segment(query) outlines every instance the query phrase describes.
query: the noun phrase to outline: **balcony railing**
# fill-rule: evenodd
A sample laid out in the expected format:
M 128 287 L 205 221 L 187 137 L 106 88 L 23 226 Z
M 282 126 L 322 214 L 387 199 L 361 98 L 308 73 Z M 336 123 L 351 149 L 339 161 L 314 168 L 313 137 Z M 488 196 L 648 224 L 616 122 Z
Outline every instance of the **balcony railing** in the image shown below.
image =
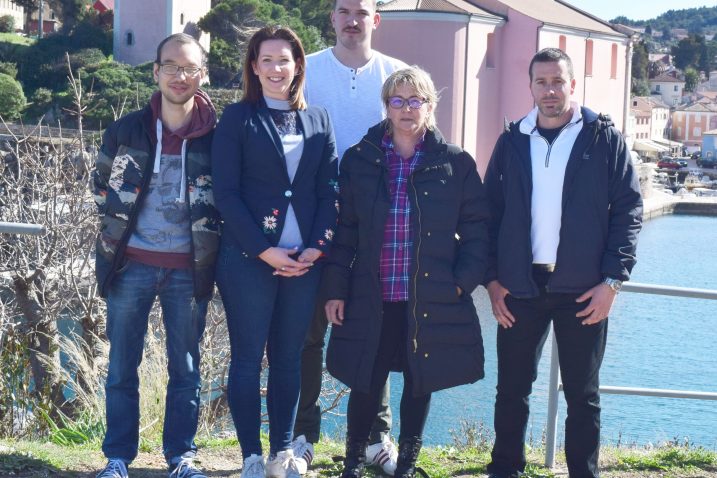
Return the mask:
M 552 352 L 550 370 L 546 440 L 545 466 L 550 468 L 554 466 L 555 458 L 557 431 L 558 397 L 559 393 L 562 389 L 559 376 L 559 365 L 557 344 L 553 335 L 552 344 Z M 705 400 L 717 400 L 717 392 L 709 392 L 644 388 L 605 386 L 600 386 L 600 392 L 609 394 L 632 395 Z M 713 290 L 643 284 L 627 282 L 623 286 L 622 291 L 627 292 L 701 299 L 717 300 L 717 291 Z

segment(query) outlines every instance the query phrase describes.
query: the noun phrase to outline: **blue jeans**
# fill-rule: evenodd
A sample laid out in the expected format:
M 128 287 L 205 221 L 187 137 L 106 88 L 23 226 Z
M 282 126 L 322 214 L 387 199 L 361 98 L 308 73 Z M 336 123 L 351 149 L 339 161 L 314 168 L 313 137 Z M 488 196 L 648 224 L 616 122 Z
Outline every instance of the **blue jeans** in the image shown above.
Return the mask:
M 286 278 L 273 275 L 273 268 L 258 258 L 250 257 L 237 246 L 224 240 L 221 245 L 217 269 L 217 282 L 226 313 L 231 346 L 231 359 L 228 383 L 228 400 L 244 459 L 252 454 L 262 455 L 260 438 L 261 416 L 260 377 L 265 345 L 269 367 L 266 401 L 270 427 L 270 455 L 290 448 L 300 391 L 302 348 L 313 313 L 320 276 L 320 265 L 314 266 L 302 277 Z
M 192 269 L 166 269 L 130 261 L 122 272 L 117 274 L 108 292 L 107 303 L 107 334 L 110 344 L 108 375 L 105 388 L 107 428 L 102 448 L 106 457 L 123 459 L 127 464 L 137 456 L 139 435 L 139 385 L 138 368 L 141 362 L 149 314 L 156 297 L 159 296 L 165 329 L 169 379 L 167 388 L 163 434 L 163 452 L 168 463 L 182 456 L 191 457 L 197 453 L 194 438 L 197 430 L 200 395 L 199 345 L 204 331 L 208 300 L 198 301 L 194 299 Z

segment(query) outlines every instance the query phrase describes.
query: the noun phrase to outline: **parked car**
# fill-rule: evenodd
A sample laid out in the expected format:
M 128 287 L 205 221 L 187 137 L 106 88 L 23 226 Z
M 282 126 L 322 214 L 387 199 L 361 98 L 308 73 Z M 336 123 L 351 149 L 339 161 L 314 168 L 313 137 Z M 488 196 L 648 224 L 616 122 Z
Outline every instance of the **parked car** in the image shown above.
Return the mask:
M 657 164 L 658 168 L 663 169 L 670 169 L 677 170 L 682 168 L 683 166 L 678 163 L 677 160 L 670 158 L 662 158 Z
M 676 162 L 682 167 L 688 167 L 688 163 L 687 160 L 683 159 L 675 159 Z
M 717 158 L 711 155 L 709 155 L 709 156 L 698 158 L 696 162 L 697 166 L 701 168 L 713 168 L 717 167 Z

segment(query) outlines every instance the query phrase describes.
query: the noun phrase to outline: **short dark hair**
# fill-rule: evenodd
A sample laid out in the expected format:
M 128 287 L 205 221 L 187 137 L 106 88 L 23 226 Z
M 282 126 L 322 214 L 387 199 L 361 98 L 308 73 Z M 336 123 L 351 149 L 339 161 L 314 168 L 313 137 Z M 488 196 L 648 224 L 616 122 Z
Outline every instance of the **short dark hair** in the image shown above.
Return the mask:
M 254 104 L 258 103 L 263 95 L 260 81 L 253 69 L 253 63 L 257 61 L 261 44 L 268 40 L 283 40 L 289 43 L 296 66 L 295 75 L 289 90 L 289 104 L 292 109 L 306 109 L 307 105 L 303 92 L 305 79 L 306 62 L 304 49 L 301 41 L 294 31 L 287 27 L 275 25 L 276 26 L 266 26 L 255 32 L 250 39 L 247 47 L 247 51 L 244 63 L 243 76 L 244 95 L 242 100 Z
M 572 61 L 566 53 L 560 49 L 556 48 L 544 48 L 536 53 L 531 60 L 529 67 L 529 76 L 531 83 L 533 78 L 533 74 L 532 70 L 534 63 L 539 62 L 541 63 L 565 61 L 570 79 L 574 79 L 574 73 Z
M 375 11 L 377 8 L 377 0 L 371 0 L 372 5 Z M 333 10 L 336 10 L 338 2 L 338 0 L 334 0 Z
M 177 33 L 169 36 L 162 40 L 157 47 L 155 63 L 157 64 L 161 64 L 161 55 L 163 47 L 170 42 L 176 42 L 182 44 L 195 44 L 200 49 L 201 55 L 201 66 L 206 66 L 207 62 L 207 52 L 195 37 L 185 33 Z

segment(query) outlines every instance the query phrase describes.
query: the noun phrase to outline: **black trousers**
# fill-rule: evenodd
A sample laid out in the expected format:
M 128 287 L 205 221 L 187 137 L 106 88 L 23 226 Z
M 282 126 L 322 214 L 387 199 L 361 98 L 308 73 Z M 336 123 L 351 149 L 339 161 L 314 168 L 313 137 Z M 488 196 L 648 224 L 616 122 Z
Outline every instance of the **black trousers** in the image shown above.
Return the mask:
M 401 425 L 399 443 L 405 439 L 418 438 L 422 436 L 429 409 L 431 394 L 415 397 L 412 392 L 413 380 L 406 364 L 406 343 L 407 339 L 406 320 L 406 302 L 384 302 L 381 336 L 372 374 L 369 393 L 352 390 L 350 394 L 347 412 L 347 434 L 350 439 L 360 442 L 368 439 L 371 427 L 381 402 L 381 392 L 393 365 L 398 362 L 403 364 L 404 385 L 400 407 L 400 419 Z
M 306 337 L 302 354 L 301 389 L 294 430 L 294 437 L 305 434 L 307 441 L 314 443 L 318 442 L 320 437 L 321 415 L 321 410 L 319 401 L 322 387 L 322 376 L 324 365 L 324 348 L 328 322 L 325 315 L 324 306 L 326 301 L 320 290 L 313 319 Z M 369 439 L 370 443 L 381 442 L 384 436 L 390 435 L 392 416 L 389 404 L 390 392 L 389 382 L 385 382 L 385 386 L 382 390 L 379 409 L 373 420 Z
M 506 304 L 517 321 L 510 329 L 498 328 L 497 343 L 498 365 L 498 380 L 494 422 L 496 438 L 488 471 L 501 476 L 524 470 L 526 463 L 524 443 L 529 414 L 529 398 L 537 373 L 538 364 L 551 322 L 558 345 L 561 376 L 567 405 L 567 417 L 565 423 L 565 451 L 570 478 L 595 478 L 599 476 L 598 463 L 600 431 L 599 371 L 605 351 L 607 332 L 607 319 L 593 325 L 582 325 L 576 313 L 586 307 L 587 303 L 576 303 L 577 294 L 547 293 L 544 287 L 551 274 L 543 272 L 534 272 L 534 278 L 542 290 L 539 297 L 530 299 L 516 299 L 507 295 Z

